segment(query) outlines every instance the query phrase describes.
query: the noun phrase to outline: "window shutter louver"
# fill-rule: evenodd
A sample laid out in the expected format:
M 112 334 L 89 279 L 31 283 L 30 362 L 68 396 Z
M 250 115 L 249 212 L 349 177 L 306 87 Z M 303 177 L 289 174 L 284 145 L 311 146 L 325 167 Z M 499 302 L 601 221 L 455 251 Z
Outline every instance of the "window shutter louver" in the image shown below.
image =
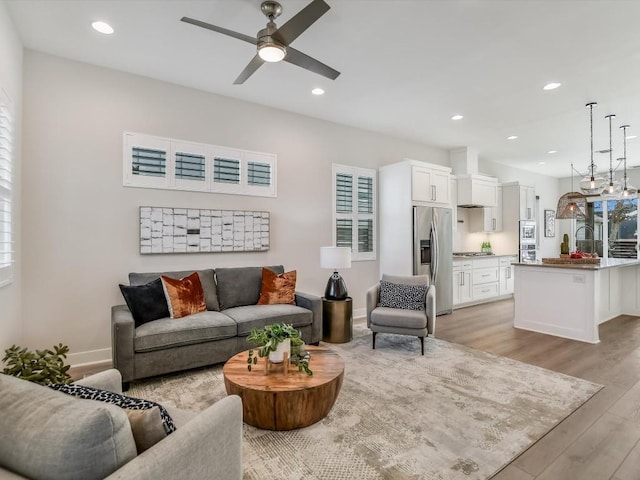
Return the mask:
M 255 186 L 271 186 L 271 165 L 264 163 L 248 162 L 248 184 Z
M 366 177 L 358 176 L 358 213 L 373 213 L 373 179 L 370 177 Z
M 340 173 L 336 175 L 336 213 L 351 213 L 353 210 L 353 177 L 350 175 Z
M 214 182 L 223 183 L 240 184 L 240 161 L 238 160 L 219 157 L 214 157 Z
M 336 222 L 336 246 L 341 247 L 352 247 L 352 236 L 353 238 L 352 229 L 352 223 L 353 223 L 351 219 L 338 219 Z
M 180 152 L 175 153 L 175 177 L 178 179 L 201 181 L 205 181 L 205 156 L 203 155 Z
M 12 265 L 14 261 L 12 201 L 13 189 L 13 161 L 14 143 L 13 119 L 10 101 L 4 92 L 0 89 L 0 286 L 10 283 L 13 279 Z
M 167 155 L 165 151 L 141 147 L 134 147 L 132 149 L 132 171 L 133 175 L 151 176 L 160 177 L 165 177 L 166 171 L 166 159 Z

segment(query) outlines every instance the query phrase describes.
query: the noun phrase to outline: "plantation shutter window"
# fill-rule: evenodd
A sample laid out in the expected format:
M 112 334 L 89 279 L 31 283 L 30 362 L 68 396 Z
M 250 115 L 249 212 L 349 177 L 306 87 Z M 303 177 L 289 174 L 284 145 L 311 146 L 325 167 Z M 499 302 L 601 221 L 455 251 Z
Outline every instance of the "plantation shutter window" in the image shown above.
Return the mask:
M 375 260 L 376 256 L 375 212 L 376 206 L 376 171 L 334 164 L 333 169 L 333 181 L 334 189 L 333 193 L 334 245 L 344 247 L 352 247 L 352 261 Z
M 13 282 L 14 245 L 13 238 L 13 215 L 12 211 L 13 193 L 14 143 L 14 131 L 13 106 L 7 94 L 0 88 L 0 287 Z
M 124 162 L 123 185 L 129 187 L 148 188 L 269 197 L 276 197 L 276 171 L 277 159 L 276 155 L 233 148 L 159 137 L 136 133 L 124 132 Z

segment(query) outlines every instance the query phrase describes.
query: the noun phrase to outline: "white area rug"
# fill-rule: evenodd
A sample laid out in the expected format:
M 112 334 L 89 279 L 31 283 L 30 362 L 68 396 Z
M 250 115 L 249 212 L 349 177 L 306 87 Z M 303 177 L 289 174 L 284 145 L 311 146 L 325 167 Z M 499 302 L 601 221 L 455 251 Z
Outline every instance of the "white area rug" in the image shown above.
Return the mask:
M 329 480 L 338 479 L 487 479 L 496 473 L 586 401 L 602 387 L 586 381 L 432 338 L 425 339 L 425 355 L 421 357 L 418 338 L 378 334 L 376 351 L 371 349 L 371 334 L 363 325 L 354 327 L 354 340 L 347 344 L 324 344 L 344 357 L 346 365 L 343 387 L 333 409 L 325 419 L 307 428 L 285 432 L 266 431 L 244 425 L 244 451 L 245 479 Z M 226 395 L 222 378 L 222 366 L 217 366 L 134 383 L 128 394 L 181 408 L 199 411 Z

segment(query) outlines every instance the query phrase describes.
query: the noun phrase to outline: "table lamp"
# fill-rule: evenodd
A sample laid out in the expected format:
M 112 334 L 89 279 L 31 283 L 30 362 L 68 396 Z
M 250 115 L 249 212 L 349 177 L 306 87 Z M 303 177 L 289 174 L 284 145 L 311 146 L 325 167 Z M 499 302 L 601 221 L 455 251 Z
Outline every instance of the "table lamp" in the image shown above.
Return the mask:
M 329 300 L 343 300 L 347 298 L 348 294 L 345 282 L 338 272 L 339 268 L 351 268 L 351 247 L 321 247 L 321 259 L 320 257 L 321 268 L 328 268 L 334 270 L 333 274 L 329 278 L 325 291 L 325 298 Z

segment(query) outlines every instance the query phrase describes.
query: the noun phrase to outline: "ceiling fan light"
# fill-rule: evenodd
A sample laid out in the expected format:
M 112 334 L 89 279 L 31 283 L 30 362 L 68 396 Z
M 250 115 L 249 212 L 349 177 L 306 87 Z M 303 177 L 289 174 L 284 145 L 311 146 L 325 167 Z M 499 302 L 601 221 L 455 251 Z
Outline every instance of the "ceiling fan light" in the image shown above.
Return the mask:
M 258 47 L 258 54 L 263 61 L 273 63 L 283 60 L 286 54 L 286 50 L 284 46 L 281 46 L 274 43 L 267 43 Z

